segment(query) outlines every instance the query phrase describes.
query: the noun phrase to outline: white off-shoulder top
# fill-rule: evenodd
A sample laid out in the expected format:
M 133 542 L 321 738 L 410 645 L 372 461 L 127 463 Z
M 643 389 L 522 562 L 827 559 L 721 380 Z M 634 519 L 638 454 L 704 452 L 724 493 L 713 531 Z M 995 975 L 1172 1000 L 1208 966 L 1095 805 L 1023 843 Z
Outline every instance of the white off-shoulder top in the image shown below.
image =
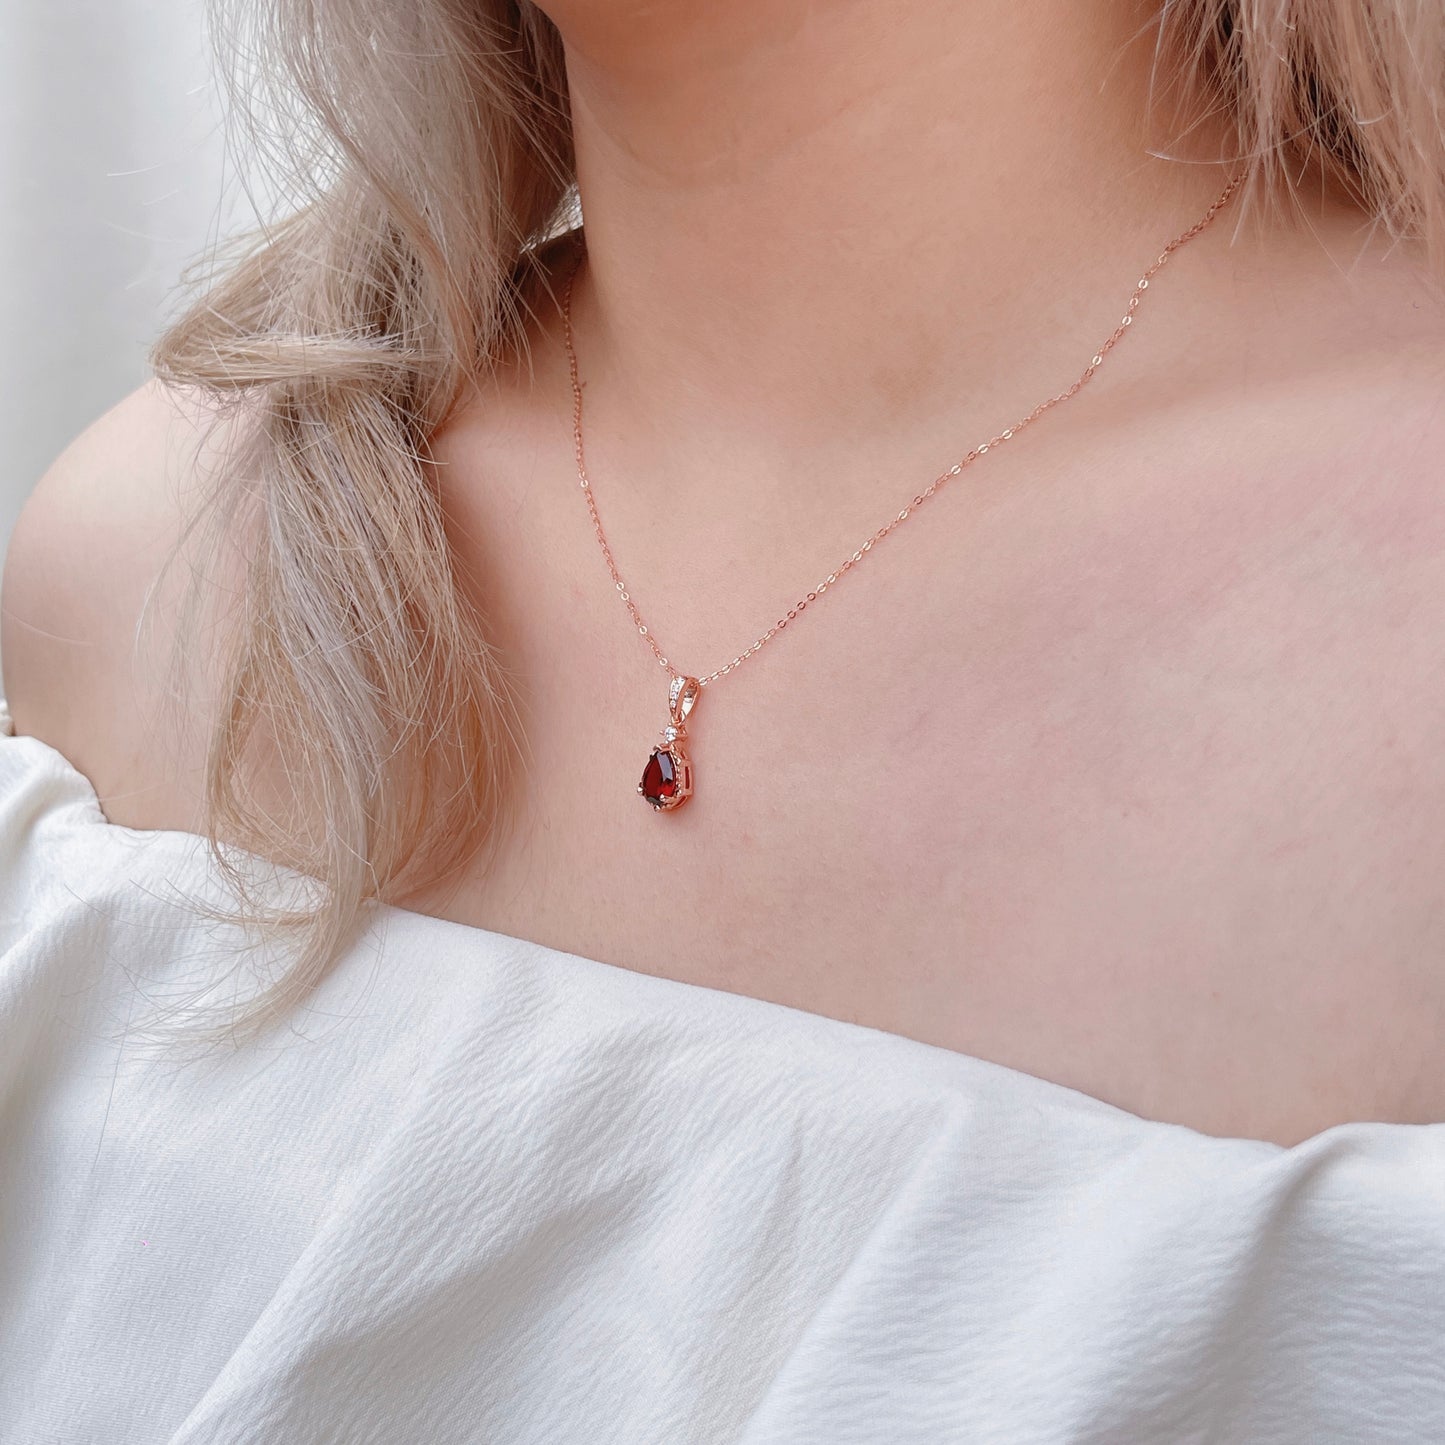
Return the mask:
M 0 737 L 0 1440 L 15 1445 L 563 1445 L 1106 1442 L 1445 1442 L 1445 1125 L 1342 1124 L 1290 1148 L 1149 1121 L 1065 1087 L 980 1059 L 723 991 L 659 979 L 458 924 L 386 907 L 291 1024 L 256 1044 L 178 1060 L 145 1045 L 133 1026 L 155 1002 L 251 967 L 229 925 L 197 912 L 186 895 L 219 896 L 203 841 L 186 832 L 138 832 L 106 822 L 90 783 L 56 751 L 34 738 Z

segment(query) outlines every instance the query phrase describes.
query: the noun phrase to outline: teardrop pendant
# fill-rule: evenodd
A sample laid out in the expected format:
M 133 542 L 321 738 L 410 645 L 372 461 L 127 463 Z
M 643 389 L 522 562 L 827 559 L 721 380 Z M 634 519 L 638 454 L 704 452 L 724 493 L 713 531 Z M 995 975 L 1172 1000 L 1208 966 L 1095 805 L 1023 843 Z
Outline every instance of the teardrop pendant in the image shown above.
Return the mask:
M 696 678 L 677 675 L 672 678 L 669 689 L 669 707 L 671 722 L 663 731 L 664 744 L 653 749 L 636 790 L 657 811 L 670 811 L 683 805 L 691 796 L 693 789 L 692 765 L 686 751 L 686 721 L 700 694 L 700 684 Z

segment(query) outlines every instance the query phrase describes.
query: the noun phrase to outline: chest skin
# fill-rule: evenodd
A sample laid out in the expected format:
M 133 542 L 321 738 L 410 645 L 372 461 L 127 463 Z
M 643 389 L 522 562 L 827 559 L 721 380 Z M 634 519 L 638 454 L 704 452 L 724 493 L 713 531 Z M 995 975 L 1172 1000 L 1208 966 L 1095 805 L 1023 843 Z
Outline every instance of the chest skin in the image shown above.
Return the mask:
M 415 906 L 614 964 L 857 1022 L 1007 1064 L 1155 1118 L 1288 1144 L 1344 1119 L 1445 1119 L 1445 780 L 1438 628 L 1445 589 L 1445 526 L 1432 489 L 1429 437 L 1407 467 L 1381 453 L 1370 398 L 1352 383 L 1288 399 L 1238 396 L 1114 424 L 1105 408 L 1071 430 L 1044 430 L 945 489 L 793 627 L 703 694 L 688 724 L 695 796 L 677 812 L 657 815 L 634 790 L 667 715 L 666 679 L 616 601 L 580 502 L 564 484 L 567 460 L 546 442 L 510 449 L 461 423 L 438 446 L 458 548 L 485 548 L 483 602 L 520 671 L 531 762 L 520 822 L 490 871 Z M 657 631 L 707 639 L 697 673 L 721 664 L 771 621 L 786 577 L 751 575 L 746 564 L 699 570 L 696 588 L 649 598 Z M 803 578 L 852 540 L 801 538 L 793 573 Z

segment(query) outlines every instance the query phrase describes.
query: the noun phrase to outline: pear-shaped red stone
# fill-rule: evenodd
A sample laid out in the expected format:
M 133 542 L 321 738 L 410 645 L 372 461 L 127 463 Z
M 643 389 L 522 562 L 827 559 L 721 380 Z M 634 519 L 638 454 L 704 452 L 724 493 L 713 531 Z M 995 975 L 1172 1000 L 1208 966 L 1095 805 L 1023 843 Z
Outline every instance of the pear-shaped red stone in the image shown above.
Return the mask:
M 676 762 L 671 752 L 665 749 L 654 749 L 643 772 L 640 790 L 646 800 L 654 806 L 660 806 L 674 798 L 679 790 L 678 770 Z

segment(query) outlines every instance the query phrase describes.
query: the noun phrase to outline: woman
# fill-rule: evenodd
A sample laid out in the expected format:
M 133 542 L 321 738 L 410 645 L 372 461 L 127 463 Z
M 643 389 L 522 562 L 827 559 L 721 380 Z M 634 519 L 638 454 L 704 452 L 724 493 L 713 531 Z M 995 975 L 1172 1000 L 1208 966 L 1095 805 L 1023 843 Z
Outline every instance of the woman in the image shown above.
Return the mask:
M 734 4 L 277 2 L 231 37 L 238 104 L 278 82 L 270 134 L 315 192 L 232 263 L 156 347 L 158 378 L 88 429 L 38 486 L 8 553 L 2 652 L 16 735 L 0 744 L 5 1229 L 0 1420 L 13 1441 L 1401 1441 L 1445 1438 L 1445 1050 L 1444 508 L 1440 505 L 1445 14 L 1425 0 L 1316 0 L 1312 4 L 748 0 Z

